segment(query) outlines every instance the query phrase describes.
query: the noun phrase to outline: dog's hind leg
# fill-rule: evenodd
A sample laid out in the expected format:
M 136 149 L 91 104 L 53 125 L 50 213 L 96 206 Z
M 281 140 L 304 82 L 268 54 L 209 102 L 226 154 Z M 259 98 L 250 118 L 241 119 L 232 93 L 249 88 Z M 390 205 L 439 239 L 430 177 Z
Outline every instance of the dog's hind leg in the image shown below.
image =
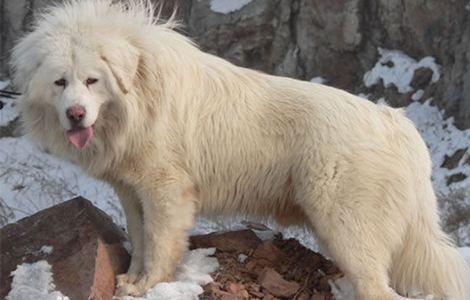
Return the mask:
M 324 178 L 315 177 L 305 182 L 306 177 L 297 190 L 297 201 L 304 211 L 312 225 L 318 239 L 352 283 L 358 300 L 391 300 L 396 299 L 396 295 L 390 287 L 388 273 L 392 263 L 392 253 L 400 244 L 404 217 L 396 213 L 386 199 L 380 199 L 381 193 L 373 190 L 375 186 L 369 188 L 362 185 L 353 185 L 349 182 L 343 182 L 333 176 L 341 176 L 336 169 L 329 174 L 323 171 Z
M 395 299 L 395 295 L 389 286 L 388 269 L 391 263 L 391 254 L 382 246 L 375 236 L 375 230 L 369 230 L 371 226 L 358 220 L 361 215 L 355 215 L 354 211 L 345 211 L 336 216 L 332 214 L 328 217 L 322 217 L 312 211 L 309 212 L 310 220 L 314 225 L 314 230 L 319 240 L 332 257 L 336 263 L 349 279 L 353 283 L 357 300 L 390 300 Z
M 132 253 L 130 266 L 127 273 L 118 275 L 117 278 L 117 285 L 118 287 L 128 283 L 134 283 L 142 269 L 143 243 L 142 239 L 143 229 L 143 217 L 142 206 L 134 189 L 128 185 L 118 184 L 113 184 L 114 189 L 120 200 L 126 216 L 128 236 L 129 236 L 132 246 Z

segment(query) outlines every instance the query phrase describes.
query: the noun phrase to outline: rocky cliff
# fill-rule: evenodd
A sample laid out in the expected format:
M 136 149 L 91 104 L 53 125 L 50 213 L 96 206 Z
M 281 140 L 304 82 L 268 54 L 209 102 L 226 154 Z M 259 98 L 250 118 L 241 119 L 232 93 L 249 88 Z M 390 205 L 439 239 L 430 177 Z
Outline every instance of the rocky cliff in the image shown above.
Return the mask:
M 184 20 L 184 33 L 190 35 L 205 50 L 226 58 L 239 65 L 257 69 L 270 73 L 308 80 L 318 76 L 325 78 L 328 84 L 354 92 L 372 93 L 377 96 L 386 95 L 390 104 L 397 106 L 406 104 L 410 101 L 411 93 L 400 93 L 394 88 L 385 89 L 380 86 L 365 88 L 362 78 L 365 72 L 373 67 L 378 58 L 378 48 L 397 49 L 417 59 L 432 55 L 442 67 L 442 78 L 435 84 L 426 84 L 429 79 L 425 71 L 417 75 L 417 81 L 425 84 L 425 95 L 433 98 L 435 103 L 446 110 L 447 114 L 455 117 L 455 123 L 460 128 L 470 128 L 470 9 L 468 0 L 416 0 L 410 1 L 392 0 L 225 0 L 166 0 L 165 11 L 170 11 L 178 5 L 180 18 Z M 0 58 L 0 71 L 7 75 L 8 51 L 21 33 L 28 29 L 34 11 L 57 0 L 0 0 L 0 28 L 2 40 Z

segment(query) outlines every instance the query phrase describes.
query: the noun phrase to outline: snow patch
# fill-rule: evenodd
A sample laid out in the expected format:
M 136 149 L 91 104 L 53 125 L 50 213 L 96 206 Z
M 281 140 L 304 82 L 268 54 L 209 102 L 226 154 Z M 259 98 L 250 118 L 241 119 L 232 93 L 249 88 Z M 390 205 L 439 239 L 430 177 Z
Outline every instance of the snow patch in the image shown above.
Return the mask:
M 271 230 L 262 230 L 264 231 L 258 230 L 252 230 L 257 236 L 257 237 L 263 241 L 272 240 L 278 232 Z
M 418 90 L 414 93 L 413 94 L 411 97 L 411 98 L 413 101 L 417 101 L 421 99 L 424 93 L 424 90 L 420 89 Z
M 318 76 L 319 77 L 315 77 L 310 80 L 310 82 L 314 83 L 323 84 L 324 84 L 328 81 L 322 77 Z
M 1 101 L 3 106 L 0 111 L 1 112 L 0 117 L 0 126 L 6 126 L 15 119 L 18 115 L 15 108 L 15 100 L 13 99 L 5 98 L 1 98 L 0 101 Z
M 13 222 L 47 208 L 79 195 L 91 200 L 96 206 L 105 211 L 113 217 L 114 222 L 121 226 L 125 225 L 125 219 L 118 200 L 114 192 L 109 185 L 98 181 L 87 175 L 77 167 L 68 162 L 46 153 L 38 146 L 23 137 L 18 138 L 0 138 L 0 188 L 2 192 L 0 199 L 4 210 L 0 216 L 0 225 Z
M 242 219 L 235 217 L 223 219 L 208 219 L 204 217 L 197 217 L 194 227 L 190 233 L 190 235 L 202 235 L 211 233 L 216 232 L 225 232 L 230 231 L 243 230 L 248 229 L 241 223 Z
M 43 260 L 31 264 L 25 263 L 17 266 L 16 270 L 12 272 L 13 279 L 12 281 L 11 290 L 5 299 L 9 300 L 68 300 L 70 299 L 58 291 L 54 291 L 55 287 L 52 276 L 51 267 L 47 261 Z
M 0 126 L 6 126 L 18 116 L 18 114 L 14 106 L 14 99 L 4 98 L 0 98 Z M 0 81 L 0 90 L 1 90 L 7 87 L 10 83 L 10 81 Z
M 334 281 L 330 280 L 329 282 L 330 288 L 331 286 L 331 291 L 334 297 L 334 299 L 341 300 L 353 300 L 355 299 L 353 286 L 350 282 L 345 276 L 341 278 Z
M 470 129 L 464 130 L 460 130 L 454 126 L 454 122 L 453 118 L 444 119 L 444 112 L 430 105 L 430 100 L 424 103 L 413 102 L 406 109 L 406 114 L 414 123 L 427 145 L 432 161 L 432 179 L 434 188 L 441 207 L 441 212 L 444 219 L 450 216 L 451 220 L 455 220 L 457 211 L 461 211 L 470 209 L 470 164 L 467 162 L 470 161 Z M 470 224 L 463 222 L 452 233 L 457 239 L 460 245 L 470 245 Z M 457 150 L 464 150 L 467 149 L 455 168 L 451 169 L 441 167 L 446 159 L 456 153 Z M 458 180 L 449 180 L 453 178 L 458 178 Z
M 210 9 L 214 12 L 224 14 L 228 14 L 237 11 L 241 9 L 252 1 L 253 0 L 211 0 L 210 5 Z
M 197 300 L 199 295 L 204 292 L 201 286 L 213 281 L 209 273 L 216 271 L 219 267 L 218 260 L 214 257 L 209 256 L 215 254 L 215 248 L 209 248 L 207 249 L 197 249 L 187 252 L 182 262 L 177 268 L 175 280 L 174 282 L 166 282 L 158 284 L 146 292 L 143 298 L 138 298 L 126 296 L 123 300 L 157 299 L 162 300 Z
M 53 250 L 53 248 L 54 247 L 45 245 L 43 246 L 39 249 L 39 252 L 44 254 L 48 255 L 52 254 Z
M 10 83 L 10 81 L 9 80 L 5 81 L 1 81 L 0 79 L 0 90 L 6 88 Z
M 242 253 L 240 255 L 239 253 L 238 260 L 239 262 L 244 263 L 248 257 L 248 256 Z
M 388 105 L 388 104 L 384 97 L 381 97 L 381 98 L 377 100 L 377 105 Z
M 368 94 L 361 93 L 357 94 L 358 97 L 365 100 L 369 100 L 369 97 L 372 95 Z
M 429 56 L 422 58 L 419 62 L 400 51 L 396 50 L 390 50 L 379 48 L 377 49 L 381 57 L 374 67 L 364 75 L 363 80 L 366 87 L 370 87 L 377 84 L 382 80 L 385 87 L 389 87 L 393 85 L 397 88 L 400 93 L 407 93 L 413 91 L 413 89 L 410 85 L 414 75 L 414 71 L 419 68 L 429 68 L 433 73 L 431 81 L 436 82 L 440 79 L 441 71 L 441 67 L 436 63 L 434 58 Z
M 463 248 L 459 248 L 459 251 L 464 258 L 467 262 L 470 268 L 470 247 L 461 247 Z
M 470 142 L 470 129 L 464 130 L 460 130 L 454 126 L 454 118 L 444 119 L 444 112 L 430 105 L 430 100 L 423 104 L 416 102 L 411 103 L 406 109 L 406 114 L 415 124 L 426 143 L 430 152 L 433 165 L 432 177 L 435 189 L 438 195 L 443 196 L 447 195 L 453 190 L 461 188 L 467 190 L 470 188 L 470 165 L 465 163 L 466 157 L 463 157 L 456 168 L 450 170 L 441 167 L 445 159 L 445 156 L 451 156 L 456 150 L 469 148 Z M 467 175 L 467 178 L 459 182 L 455 182 L 448 186 L 447 181 L 449 176 L 459 173 Z

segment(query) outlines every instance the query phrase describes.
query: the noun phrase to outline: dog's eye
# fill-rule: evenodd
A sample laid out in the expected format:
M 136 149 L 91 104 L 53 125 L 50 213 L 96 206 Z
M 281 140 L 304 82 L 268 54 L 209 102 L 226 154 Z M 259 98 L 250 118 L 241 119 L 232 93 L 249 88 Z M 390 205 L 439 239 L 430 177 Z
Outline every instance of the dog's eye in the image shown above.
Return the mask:
M 87 85 L 91 85 L 97 82 L 99 80 L 95 78 L 88 78 L 88 80 L 87 78 L 85 82 L 86 84 Z
M 62 78 L 63 79 L 56 80 L 54 83 L 55 85 L 65 87 L 67 83 L 67 81 L 66 80 Z

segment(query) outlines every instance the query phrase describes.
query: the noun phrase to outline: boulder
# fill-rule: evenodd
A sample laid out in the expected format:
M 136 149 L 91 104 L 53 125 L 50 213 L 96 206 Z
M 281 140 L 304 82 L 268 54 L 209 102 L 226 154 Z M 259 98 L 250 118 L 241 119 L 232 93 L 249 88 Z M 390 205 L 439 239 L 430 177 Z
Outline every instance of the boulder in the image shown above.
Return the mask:
M 10 275 L 20 263 L 31 263 L 41 260 L 46 260 L 52 267 L 53 278 L 56 289 L 71 299 L 111 299 L 115 286 L 115 275 L 126 272 L 129 264 L 129 256 L 122 243 L 127 240 L 124 231 L 115 225 L 109 216 L 94 206 L 86 199 L 78 197 L 44 210 L 0 229 L 0 261 L 1 265 L 0 278 L 0 298 L 4 298 L 9 292 L 12 279 Z

